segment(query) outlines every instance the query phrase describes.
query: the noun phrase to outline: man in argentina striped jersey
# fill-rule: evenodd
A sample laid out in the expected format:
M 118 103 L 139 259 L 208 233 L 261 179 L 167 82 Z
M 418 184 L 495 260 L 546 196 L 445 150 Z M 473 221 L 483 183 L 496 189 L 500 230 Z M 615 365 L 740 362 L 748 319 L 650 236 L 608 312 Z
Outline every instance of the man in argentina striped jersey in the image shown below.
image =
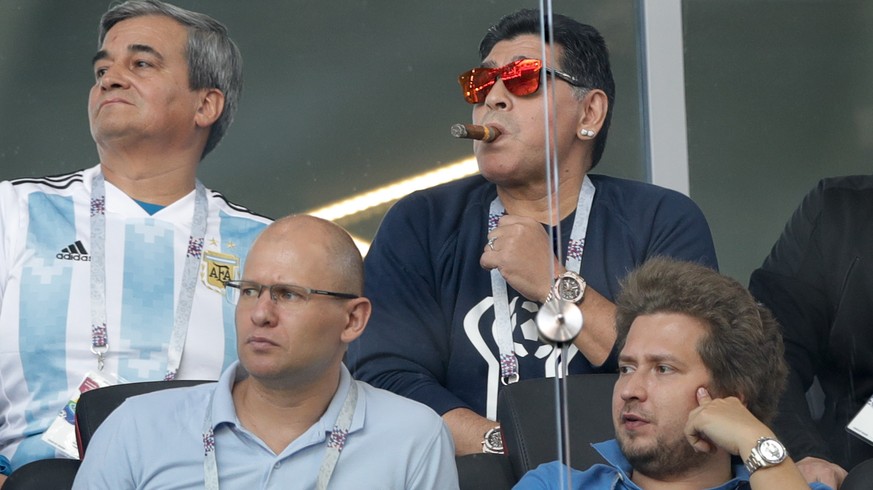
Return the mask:
M 114 6 L 101 19 L 97 52 L 93 59 L 95 84 L 91 87 L 88 108 L 90 127 L 101 160 L 98 166 L 60 176 L 0 182 L 0 473 L 7 475 L 30 460 L 76 454 L 71 422 L 79 392 L 105 383 L 178 378 L 215 379 L 236 357 L 233 307 L 223 301 L 224 282 L 238 278 L 248 248 L 269 220 L 228 202 L 220 193 L 206 189 L 195 177 L 199 162 L 218 144 L 233 118 L 241 88 L 241 57 L 223 25 L 209 17 L 154 0 L 137 0 Z

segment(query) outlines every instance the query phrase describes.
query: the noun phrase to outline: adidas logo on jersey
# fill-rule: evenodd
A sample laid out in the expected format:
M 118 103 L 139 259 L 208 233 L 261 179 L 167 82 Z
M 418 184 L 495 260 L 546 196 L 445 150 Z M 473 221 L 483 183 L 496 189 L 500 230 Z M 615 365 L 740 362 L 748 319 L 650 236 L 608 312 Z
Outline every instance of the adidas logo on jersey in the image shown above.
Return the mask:
M 66 247 L 56 254 L 56 258 L 60 260 L 85 261 L 89 261 L 91 260 L 90 256 L 81 241 L 77 240 L 76 242 Z

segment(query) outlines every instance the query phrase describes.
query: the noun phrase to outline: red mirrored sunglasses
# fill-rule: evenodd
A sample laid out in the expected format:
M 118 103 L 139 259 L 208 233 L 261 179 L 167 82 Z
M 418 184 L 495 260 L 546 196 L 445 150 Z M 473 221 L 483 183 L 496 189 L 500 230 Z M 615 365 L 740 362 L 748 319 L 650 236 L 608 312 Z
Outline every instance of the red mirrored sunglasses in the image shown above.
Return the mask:
M 540 73 L 543 68 L 541 59 L 520 59 L 497 68 L 474 68 L 460 75 L 458 79 L 465 100 L 472 104 L 482 103 L 485 99 L 498 78 L 502 79 L 505 87 L 511 93 L 517 96 L 524 96 L 529 95 L 537 91 L 540 85 Z M 582 86 L 574 77 L 554 69 L 545 68 L 546 73 L 554 76 L 575 86 Z

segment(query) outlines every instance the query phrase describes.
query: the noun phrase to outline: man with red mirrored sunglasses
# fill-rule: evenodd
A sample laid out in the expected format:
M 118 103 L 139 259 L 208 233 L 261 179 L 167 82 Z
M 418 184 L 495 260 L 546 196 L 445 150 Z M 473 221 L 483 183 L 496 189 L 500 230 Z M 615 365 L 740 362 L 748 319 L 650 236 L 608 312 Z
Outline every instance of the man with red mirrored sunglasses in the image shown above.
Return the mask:
M 503 452 L 496 411 L 498 389 L 519 379 L 553 376 L 559 351 L 539 341 L 534 316 L 551 294 L 576 304 L 585 320 L 566 361 L 571 374 L 616 370 L 613 297 L 618 293 L 620 279 L 650 256 L 663 255 L 718 267 L 709 227 L 697 206 L 684 195 L 650 185 L 588 173 L 602 157 L 616 94 L 605 43 L 596 29 L 564 16 L 553 16 L 553 42 L 546 44 L 544 57 L 540 34 L 541 16 L 537 10 L 523 10 L 507 15 L 489 29 L 480 45 L 481 65 L 459 76 L 463 98 L 473 105 L 473 123 L 500 132 L 496 139 L 473 143 L 481 175 L 415 193 L 397 203 L 385 218 L 366 259 L 366 293 L 375 303 L 371 327 L 349 350 L 347 361 L 357 377 L 429 405 L 444 417 L 455 437 L 457 453 Z M 557 155 L 557 193 L 547 189 L 544 96 L 549 93 L 551 152 Z

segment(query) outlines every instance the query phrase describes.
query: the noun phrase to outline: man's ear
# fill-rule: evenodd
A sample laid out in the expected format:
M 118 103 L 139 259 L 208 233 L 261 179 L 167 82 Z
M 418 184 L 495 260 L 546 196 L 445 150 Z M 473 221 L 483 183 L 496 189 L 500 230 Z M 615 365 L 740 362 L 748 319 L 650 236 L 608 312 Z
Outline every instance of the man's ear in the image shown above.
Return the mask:
M 223 112 L 224 108 L 225 98 L 223 92 L 216 88 L 200 89 L 200 104 L 195 115 L 195 123 L 198 127 L 205 128 L 214 124 Z
M 581 139 L 593 139 L 601 130 L 608 111 L 608 99 L 605 93 L 599 89 L 591 89 L 585 96 L 581 102 L 582 106 L 576 130 L 577 137 Z
M 348 322 L 341 335 L 341 340 L 346 344 L 350 343 L 359 337 L 364 331 L 372 310 L 372 306 L 368 298 L 360 297 L 354 299 L 348 300 L 347 310 L 348 316 Z

